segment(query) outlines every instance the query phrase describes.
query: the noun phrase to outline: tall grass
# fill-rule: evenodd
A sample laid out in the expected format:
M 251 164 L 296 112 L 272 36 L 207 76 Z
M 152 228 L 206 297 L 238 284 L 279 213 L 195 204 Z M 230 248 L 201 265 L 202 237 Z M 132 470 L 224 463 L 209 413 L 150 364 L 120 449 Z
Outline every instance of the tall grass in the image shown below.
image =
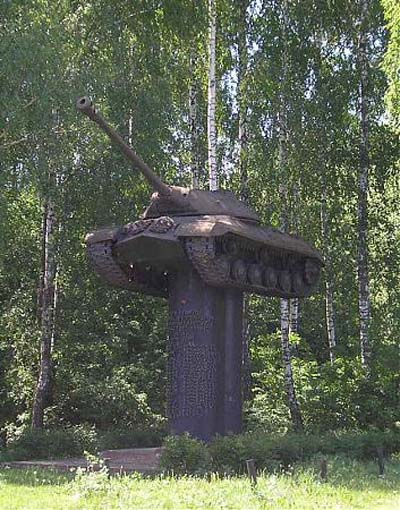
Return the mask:
M 184 476 L 179 478 L 167 476 L 148 478 L 136 475 L 109 478 L 106 470 L 96 473 L 78 473 L 75 477 L 37 470 L 26 471 L 6 470 L 0 471 L 0 510 L 132 510 L 213 510 L 217 509 L 232 510 L 284 510 L 288 509 L 309 510 L 357 510 L 394 510 L 400 507 L 400 458 L 387 461 L 385 478 L 379 477 L 377 465 L 372 462 L 362 462 L 342 457 L 329 457 L 328 462 L 328 480 L 323 484 L 319 479 L 318 471 L 319 461 L 314 459 L 305 464 L 290 466 L 286 472 L 274 474 L 260 474 L 256 487 L 252 487 L 247 477 L 221 477 L 215 474 L 204 477 Z

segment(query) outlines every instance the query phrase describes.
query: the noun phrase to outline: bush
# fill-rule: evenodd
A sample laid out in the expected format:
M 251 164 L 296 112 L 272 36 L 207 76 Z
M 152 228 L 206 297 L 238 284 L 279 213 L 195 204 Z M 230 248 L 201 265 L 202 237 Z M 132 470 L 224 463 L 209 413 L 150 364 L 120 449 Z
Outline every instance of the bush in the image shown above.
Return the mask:
M 5 460 L 15 460 L 46 459 L 67 457 L 83 455 L 84 451 L 95 452 L 97 447 L 97 434 L 93 427 L 80 425 L 72 427 L 55 429 L 40 430 L 27 429 L 17 438 L 13 441 L 8 443 L 7 448 L 1 452 L 1 457 Z
M 66 457 L 83 456 L 85 452 L 95 454 L 100 451 L 110 449 L 160 446 L 165 433 L 162 429 L 152 429 L 118 428 L 107 431 L 98 432 L 94 426 L 84 425 L 76 425 L 60 428 L 44 429 L 40 430 L 26 429 L 16 434 L 10 434 L 7 439 L 7 446 L 0 449 L 0 460 L 7 461 L 15 460 L 46 459 L 62 458 Z
M 213 462 L 213 470 L 224 473 L 240 473 L 244 472 L 246 466 L 245 461 L 250 458 L 255 460 L 257 467 L 271 472 L 281 468 L 286 468 L 296 462 L 303 461 L 316 454 L 321 448 L 321 438 L 314 436 L 309 436 L 298 434 L 290 434 L 283 436 L 272 436 L 261 432 L 229 437 L 217 437 L 209 446 Z
M 106 430 L 121 426 L 125 427 L 138 428 L 142 427 L 149 428 L 155 423 L 160 424 L 166 420 L 154 411 L 148 400 L 148 395 L 141 387 L 140 376 L 134 366 L 116 367 L 100 379 L 96 373 L 75 381 L 76 385 L 73 392 L 63 401 L 64 408 L 54 409 L 56 419 L 67 415 L 71 421 L 77 420 L 95 424 L 100 430 Z M 71 407 L 74 411 L 70 412 Z
M 187 436 L 167 438 L 164 452 L 162 456 L 162 467 L 167 471 L 171 471 L 177 474 L 206 472 L 211 471 L 223 474 L 240 474 L 245 472 L 247 459 L 255 459 L 257 468 L 271 472 L 286 468 L 298 462 L 303 462 L 318 454 L 328 455 L 333 454 L 346 455 L 352 458 L 365 460 L 375 458 L 377 454 L 377 448 L 382 447 L 386 456 L 400 451 L 400 435 L 399 431 L 385 432 L 372 431 L 359 433 L 343 433 L 338 435 L 328 434 L 322 436 L 299 434 L 289 434 L 282 436 L 272 436 L 262 432 L 233 436 L 217 437 L 208 445 Z
M 326 444 L 324 450 L 328 453 L 341 453 L 362 460 L 370 459 L 376 457 L 378 447 L 382 447 L 385 455 L 389 455 L 400 452 L 400 431 L 389 431 L 385 432 L 375 431 L 357 433 L 348 433 L 340 434 L 334 437 L 328 436 L 332 445 Z
M 171 474 L 178 475 L 188 474 L 203 475 L 210 471 L 212 466 L 210 453 L 205 443 L 190 437 L 186 434 L 181 436 L 171 436 L 167 437 L 164 443 L 164 450 L 161 457 L 161 468 Z
M 345 430 L 369 430 L 373 427 L 383 431 L 395 427 L 398 419 L 399 396 L 398 388 L 399 382 L 398 371 L 395 364 L 396 354 L 390 350 L 374 359 L 369 376 L 365 378 L 365 372 L 359 358 L 339 353 L 334 362 L 330 363 L 318 348 L 321 358 L 317 360 L 317 351 L 311 352 L 310 348 L 314 339 L 291 335 L 291 343 L 293 350 L 292 362 L 297 394 L 307 431 L 322 434 L 326 431 Z M 246 403 L 245 413 L 246 431 L 261 429 L 269 432 L 282 434 L 293 429 L 288 410 L 285 388 L 285 381 L 280 348 L 280 332 L 266 333 L 262 332 L 251 343 L 252 375 L 252 396 Z M 376 349 L 384 349 L 385 342 L 380 342 Z M 388 369 L 388 363 L 393 365 Z
M 124 428 L 116 428 L 111 430 L 99 433 L 98 446 L 99 451 L 110 449 L 130 448 L 141 447 L 155 447 L 161 445 L 166 433 L 163 429 L 150 429 Z
M 248 459 L 248 451 L 245 438 L 247 436 L 239 435 L 237 436 L 217 436 L 209 446 L 213 470 L 221 474 L 229 475 L 242 472 L 244 468 L 246 459 Z

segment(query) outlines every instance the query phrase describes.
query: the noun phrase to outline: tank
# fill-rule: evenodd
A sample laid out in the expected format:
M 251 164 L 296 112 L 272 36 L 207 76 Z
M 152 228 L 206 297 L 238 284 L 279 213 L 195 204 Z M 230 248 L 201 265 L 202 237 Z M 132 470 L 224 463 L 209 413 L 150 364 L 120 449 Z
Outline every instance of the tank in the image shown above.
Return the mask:
M 317 286 L 324 260 L 316 249 L 300 238 L 267 226 L 261 226 L 256 212 L 229 191 L 207 191 L 165 184 L 139 156 L 135 153 L 103 118 L 87 96 L 77 100 L 77 108 L 97 124 L 122 151 L 133 164 L 142 173 L 154 190 L 150 203 L 140 218 L 121 227 L 96 230 L 86 237 L 88 254 L 97 273 L 111 285 L 159 297 L 168 297 L 169 276 L 189 265 L 193 266 L 200 277 L 207 285 L 215 287 L 234 288 L 261 295 L 286 298 L 305 297 L 313 293 Z

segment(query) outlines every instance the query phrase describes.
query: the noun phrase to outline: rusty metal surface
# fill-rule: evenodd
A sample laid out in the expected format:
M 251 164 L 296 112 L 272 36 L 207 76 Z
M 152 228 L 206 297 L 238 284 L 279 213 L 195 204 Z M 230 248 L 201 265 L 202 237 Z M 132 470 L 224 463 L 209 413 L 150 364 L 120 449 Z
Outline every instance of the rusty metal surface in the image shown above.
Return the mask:
M 259 226 L 257 214 L 246 204 L 229 191 L 206 191 L 166 185 L 102 117 L 88 97 L 81 97 L 76 106 L 101 128 L 143 174 L 155 191 L 142 219 L 126 225 L 119 230 L 93 232 L 88 239 L 88 247 L 93 246 L 97 243 L 112 243 L 112 249 L 101 257 L 98 249 L 91 248 L 98 271 L 108 281 L 119 286 L 149 293 L 159 292 L 158 286 L 153 284 L 157 271 L 166 274 L 174 267 L 185 263 L 184 253 L 200 275 L 209 285 L 230 287 L 269 296 L 300 297 L 309 295 L 315 290 L 324 261 L 316 249 L 299 237 L 283 233 L 273 228 Z M 131 270 L 144 272 L 141 266 L 147 263 L 150 267 L 151 278 L 143 284 L 138 284 L 144 278 L 132 279 Z
M 183 269 L 190 262 L 207 284 L 212 286 L 234 288 L 266 296 L 289 297 L 304 297 L 310 295 L 316 288 L 321 270 L 322 262 L 319 252 L 303 240 L 268 227 L 261 227 L 235 218 L 224 216 L 205 216 L 200 218 L 191 216 L 163 216 L 158 218 L 141 220 L 130 223 L 118 230 L 103 230 L 95 233 L 87 238 L 92 242 L 105 242 L 108 238 L 112 239 L 113 250 L 108 255 L 114 257 L 112 261 L 107 259 L 107 265 L 102 263 L 102 275 L 116 283 L 116 272 L 126 280 L 126 267 L 146 266 L 151 272 L 168 273 L 178 266 Z M 129 281 L 129 288 L 136 291 L 141 291 L 147 287 L 135 286 Z M 148 287 L 148 293 L 155 293 L 154 285 L 150 283 Z M 105 275 L 105 271 L 115 270 L 113 274 Z M 119 279 L 118 286 L 124 286 Z
M 124 289 L 141 293 L 158 297 L 167 297 L 167 280 L 159 273 L 154 272 L 145 268 L 138 268 L 126 266 L 121 266 L 116 260 L 113 254 L 114 241 L 110 240 L 105 240 L 96 242 L 88 242 L 87 247 L 88 256 L 94 269 L 99 276 L 110 285 Z
M 311 257 L 316 259 L 323 263 L 323 259 L 320 252 L 298 236 L 284 233 L 276 229 L 269 227 L 263 227 L 256 224 L 247 222 L 235 217 L 206 215 L 200 218 L 195 217 L 191 218 L 179 218 L 179 223 L 176 229 L 176 235 L 179 237 L 218 237 L 227 234 L 235 234 L 246 241 L 246 239 L 262 243 L 268 248 L 280 249 L 297 254 Z
M 273 228 L 260 226 L 257 214 L 229 191 L 204 191 L 165 184 L 103 119 L 88 98 L 80 98 L 77 104 L 78 108 L 101 127 L 126 156 L 141 172 L 155 191 L 141 219 L 119 228 L 104 229 L 91 233 L 87 238 L 88 253 L 98 274 L 106 281 L 115 286 L 154 296 L 168 297 L 170 310 L 169 331 L 169 389 L 168 410 L 172 433 L 189 432 L 195 437 L 209 441 L 215 434 L 239 433 L 241 429 L 241 414 L 242 408 L 240 386 L 242 327 L 242 293 L 246 292 L 287 298 L 308 296 L 316 290 L 324 260 L 316 249 L 299 237 L 283 233 Z
M 245 246 L 237 253 L 230 255 L 224 251 L 223 243 L 220 238 L 204 237 L 184 238 L 186 253 L 202 279 L 210 286 L 233 288 L 265 296 L 288 298 L 309 296 L 314 292 L 319 280 L 321 265 L 317 259 L 311 259 L 305 256 L 294 255 L 291 251 L 286 253 L 282 250 L 271 250 L 268 263 L 260 260 L 257 245 L 253 247 L 244 242 Z
M 175 215 L 180 216 L 184 215 L 203 216 L 203 215 L 228 216 L 236 217 L 255 222 L 258 222 L 258 215 L 246 204 L 238 199 L 232 192 L 224 190 L 212 191 L 207 191 L 195 189 L 191 189 L 175 186 L 170 186 L 176 195 L 180 195 L 180 199 L 178 203 L 174 203 L 174 197 L 163 195 L 155 192 L 151 198 L 150 204 L 143 215 L 143 218 L 155 218 L 164 215 Z

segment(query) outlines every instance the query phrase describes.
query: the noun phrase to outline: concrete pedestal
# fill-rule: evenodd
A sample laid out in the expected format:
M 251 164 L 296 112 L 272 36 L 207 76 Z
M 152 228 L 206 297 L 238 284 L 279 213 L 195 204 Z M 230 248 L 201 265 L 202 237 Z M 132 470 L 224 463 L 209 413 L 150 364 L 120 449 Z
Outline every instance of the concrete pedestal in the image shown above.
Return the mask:
M 192 269 L 185 268 L 181 272 L 177 272 L 171 280 L 169 295 L 170 314 L 169 319 L 169 372 L 168 411 L 171 433 L 176 434 L 187 432 L 194 437 L 208 442 L 216 434 L 240 433 L 242 425 L 241 375 L 243 294 L 240 290 L 215 288 L 206 285 Z

